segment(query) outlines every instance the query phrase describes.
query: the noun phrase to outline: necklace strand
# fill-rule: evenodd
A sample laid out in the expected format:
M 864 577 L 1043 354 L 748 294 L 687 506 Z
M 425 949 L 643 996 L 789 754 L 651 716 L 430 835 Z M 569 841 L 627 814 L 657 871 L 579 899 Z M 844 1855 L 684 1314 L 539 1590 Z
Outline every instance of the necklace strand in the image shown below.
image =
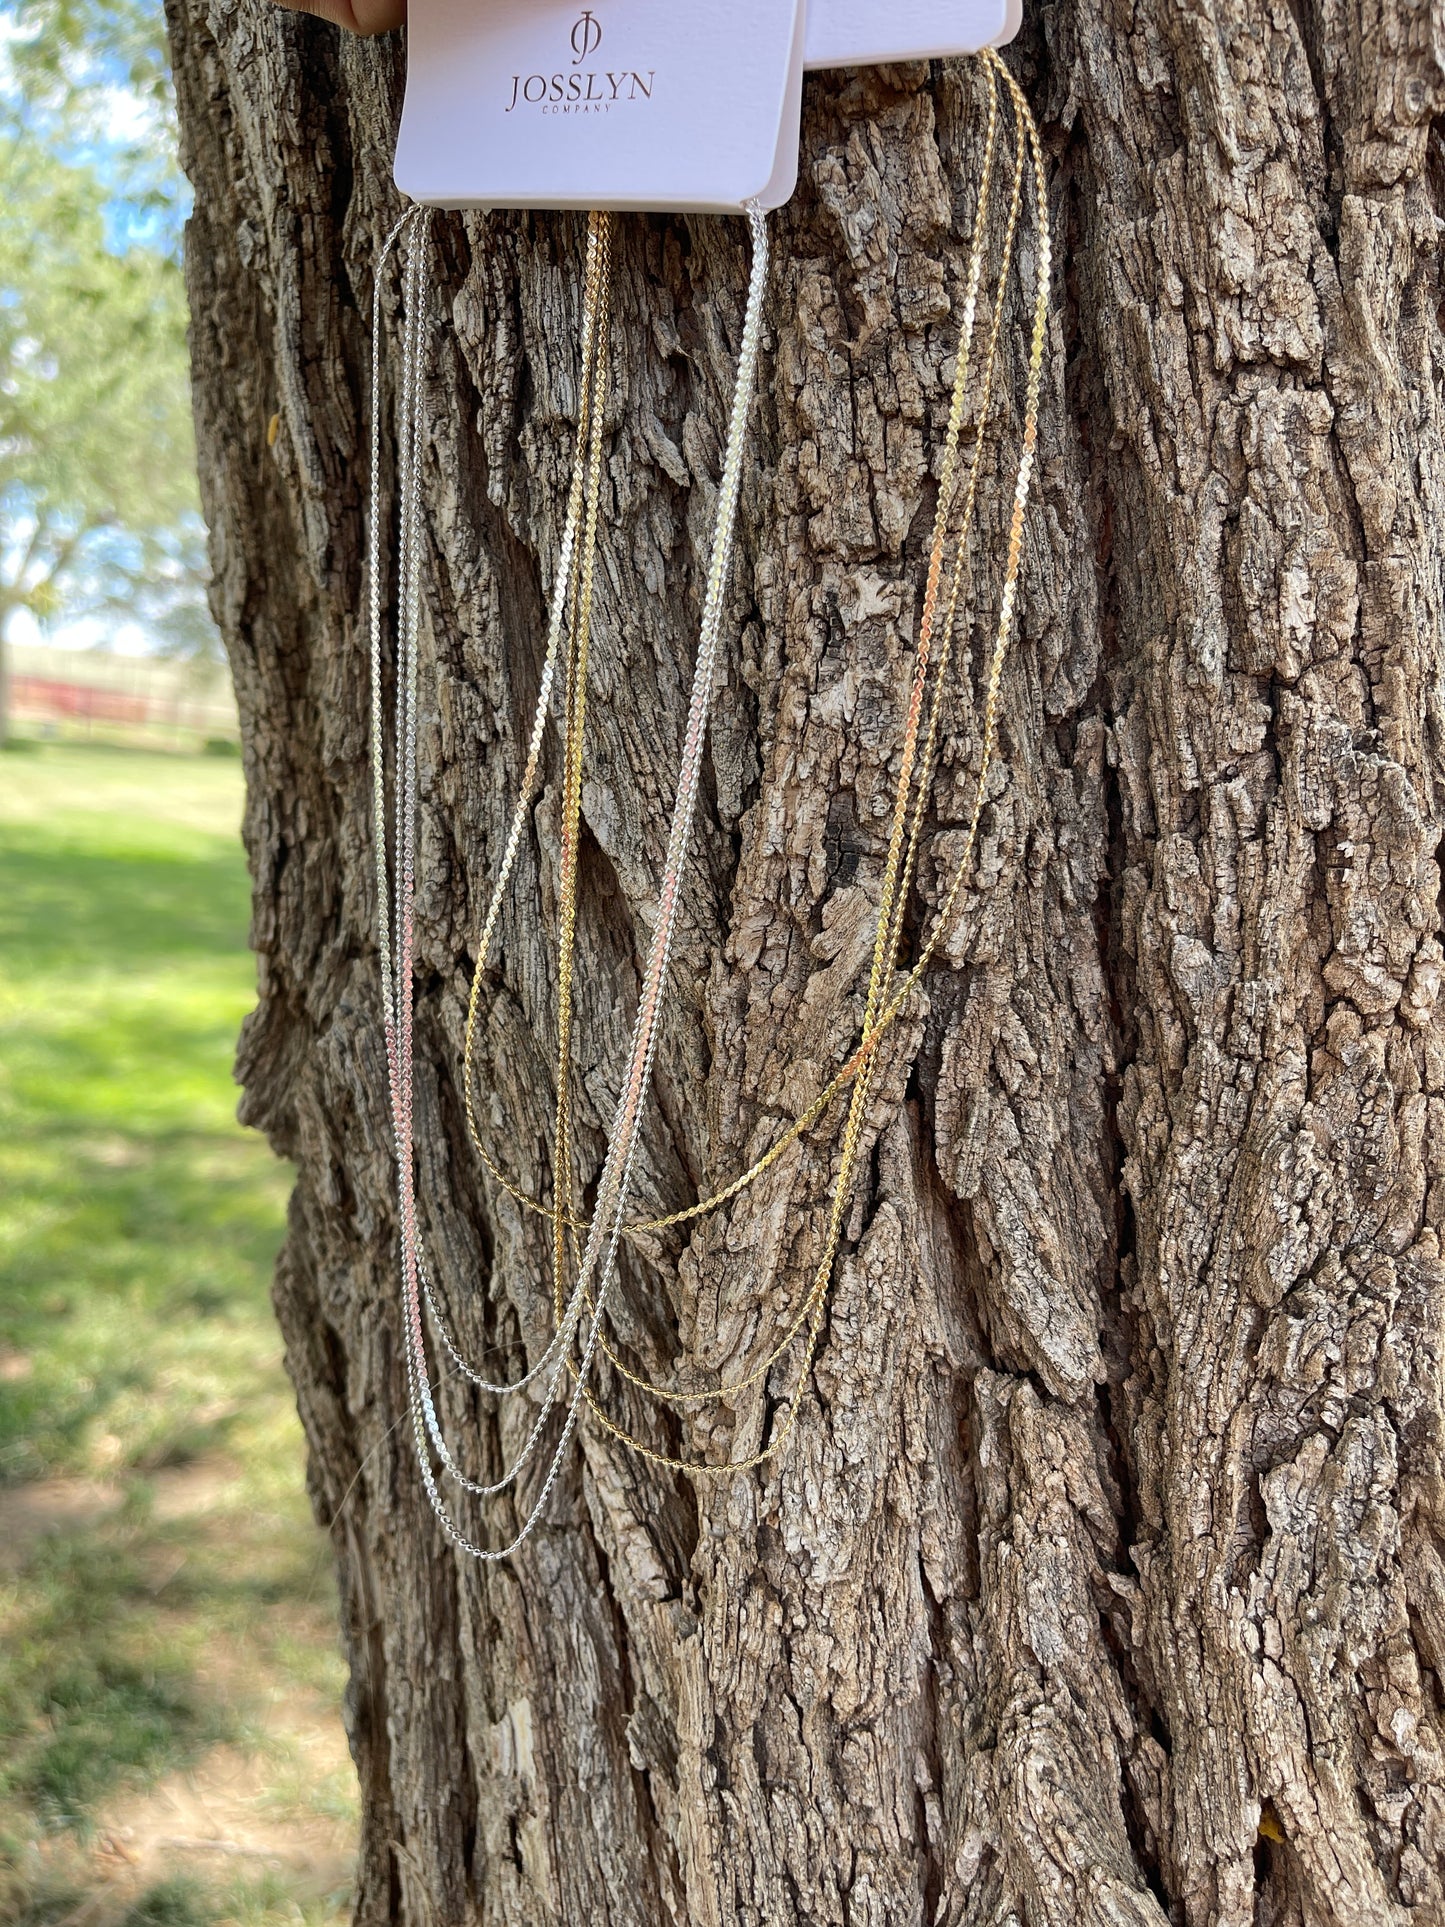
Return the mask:
M 385 823 L 385 768 L 381 713 L 381 647 L 379 457 L 379 388 L 382 269 L 400 235 L 424 217 L 415 207 L 402 217 L 387 240 L 378 263 L 373 312 L 372 488 L 370 561 L 373 590 L 371 604 L 373 806 L 380 961 L 383 984 L 388 1059 L 394 1117 L 409 1117 L 410 1083 L 402 1068 L 402 1051 L 410 1063 L 410 1032 L 403 1024 L 398 1001 L 400 977 L 394 968 L 385 841 L 380 827 Z M 400 475 L 402 507 L 398 576 L 404 585 L 411 575 L 410 558 L 416 554 L 418 434 L 415 400 L 420 336 L 408 333 L 404 368 Z M 547 653 L 529 757 L 536 760 L 552 684 L 581 509 L 581 466 L 564 527 L 558 591 L 554 594 Z M 415 652 L 404 645 L 398 665 L 396 849 L 401 853 L 409 839 L 403 805 L 409 779 L 405 745 L 415 740 Z M 541 1375 L 558 1354 L 556 1338 L 524 1378 L 505 1385 L 486 1380 L 462 1357 L 441 1317 L 427 1278 L 422 1243 L 413 1226 L 412 1233 L 424 1299 L 445 1347 L 457 1367 L 482 1391 L 499 1395 L 524 1389 Z M 599 241 L 595 230 L 589 234 L 588 263 L 584 288 L 583 349 L 584 380 L 579 438 L 585 444 L 588 430 L 593 337 L 598 308 Z M 408 267 L 409 314 L 420 321 L 420 279 L 414 285 Z M 400 952 L 405 889 L 398 891 L 395 943 Z M 514 820 L 505 867 L 513 861 L 521 827 Z M 403 612 L 403 640 L 413 614 Z M 409 684 L 410 701 L 403 699 L 403 684 Z M 407 612 L 416 605 L 403 598 Z
M 762 1177 L 778 1159 L 819 1121 L 877 1051 L 899 1012 L 890 1005 L 871 1034 L 866 1036 L 826 1086 L 752 1165 L 715 1193 L 669 1213 L 625 1226 L 628 1236 L 672 1229 L 718 1210 Z M 551 1219 L 554 1211 L 500 1169 L 483 1144 L 476 1122 L 472 1091 L 475 1080 L 474 1039 L 490 939 L 489 928 L 478 945 L 468 1012 L 464 1066 L 469 1128 L 475 1151 L 491 1175 L 514 1201 L 527 1211 Z M 1032 151 L 1037 148 L 1037 134 L 1027 102 L 994 50 L 987 48 L 981 56 L 1009 86 L 1012 104 L 1019 118 L 1018 147 L 1021 153 L 1026 137 Z M 1021 178 L 1017 169 L 1010 218 L 1009 247 L 1017 220 Z M 1048 249 L 1046 197 L 1038 206 L 1043 248 Z M 1039 279 L 1036 305 L 1046 309 L 1048 279 Z M 921 785 L 914 811 L 919 821 L 928 796 Z M 958 597 L 955 578 L 948 620 L 950 634 Z M 587 1222 L 569 1217 L 569 1229 L 585 1233 Z M 936 739 L 937 709 L 930 717 L 930 734 Z M 910 832 L 911 844 L 916 853 L 917 829 Z M 957 900 L 956 886 L 946 897 L 950 904 Z M 970 488 L 976 485 L 976 470 L 971 470 Z M 995 306 L 995 331 L 1000 310 Z
M 825 1255 L 802 1302 L 766 1358 L 743 1377 L 721 1387 L 689 1392 L 659 1385 L 629 1367 L 602 1334 L 597 1345 L 625 1381 L 648 1397 L 679 1405 L 728 1400 L 764 1379 L 811 1316 L 810 1344 L 790 1406 L 793 1413 L 808 1373 L 831 1277 L 872 1079 L 874 1053 L 937 950 L 973 862 L 994 747 L 999 679 L 1010 630 L 1020 548 L 1011 534 L 1010 560 L 986 690 L 984 740 L 968 835 L 931 938 L 901 991 L 881 1007 L 885 985 L 896 969 L 905 906 L 913 883 L 936 759 L 939 728 L 976 503 L 983 431 L 988 421 L 1008 279 L 1021 205 L 1026 159 L 1032 155 L 1041 241 L 1024 442 L 1015 505 L 1028 500 L 1049 277 L 1048 228 L 1041 153 L 1026 102 L 1000 61 L 989 58 L 988 127 L 963 304 L 963 321 L 934 530 L 862 1039 L 857 1050 L 820 1097 L 744 1176 L 702 1203 L 629 1230 L 654 1229 L 703 1214 L 753 1183 L 855 1078 Z M 1009 208 L 982 382 L 978 433 L 968 470 L 961 517 L 948 560 L 962 421 L 994 162 L 1000 74 L 1008 86 L 1015 120 L 1015 149 Z M 554 1143 L 554 1291 L 557 1328 L 563 1320 L 564 1233 L 588 1228 L 572 1215 L 568 1048 L 558 1049 L 558 1127 Z M 791 1418 L 765 1451 L 750 1459 L 716 1466 L 656 1452 L 607 1416 L 589 1386 L 583 1396 L 603 1428 L 657 1463 L 701 1473 L 733 1472 L 774 1456 L 791 1429 Z M 585 692 L 567 712 L 566 766 L 579 773 Z M 575 904 L 563 910 L 559 979 L 570 987 Z M 569 784 L 563 849 L 575 846 L 579 797 Z M 923 702 L 935 628 L 939 643 L 933 693 L 923 730 Z M 508 1190 L 534 1211 L 548 1209 L 504 1179 Z M 946 574 L 950 591 L 939 623 L 939 590 Z M 473 987 L 474 1012 L 484 959 L 479 956 Z M 570 1032 L 570 1006 L 563 998 L 563 1029 Z
M 455 1466 L 442 1435 L 428 1381 L 418 1288 L 432 1301 L 415 1214 L 412 1111 L 412 1000 L 416 795 L 416 716 L 420 546 L 419 475 L 422 437 L 419 405 L 427 235 L 424 214 L 413 208 L 394 228 L 379 259 L 373 310 L 373 401 L 371 537 L 372 748 L 379 943 L 382 967 L 384 1020 L 396 1146 L 409 1392 L 423 1481 L 434 1506 L 441 1505 L 427 1454 L 428 1436 L 447 1470 L 476 1493 L 498 1491 L 511 1484 L 533 1452 L 564 1369 L 558 1356 L 567 1341 L 560 1333 L 536 1367 L 514 1386 L 493 1386 L 469 1371 L 472 1380 L 497 1393 L 522 1388 L 557 1359 L 552 1385 L 537 1424 L 511 1471 L 492 1487 L 465 1480 Z M 385 761 L 381 725 L 381 596 L 379 570 L 379 387 L 382 269 L 396 241 L 408 229 L 418 230 L 405 269 L 405 324 L 400 445 L 401 528 L 398 555 L 400 615 L 396 691 L 396 848 L 398 867 L 394 931 L 389 910 L 385 837 Z M 563 547 L 575 541 L 576 517 L 571 513 Z M 447 1347 L 459 1364 L 463 1362 L 448 1334 Z
M 417 784 L 416 758 L 420 540 L 419 487 L 422 436 L 419 400 L 424 333 L 427 231 L 423 220 L 407 261 L 405 360 L 403 376 L 399 658 L 397 677 L 398 878 L 394 951 L 383 995 L 398 1160 L 404 1306 L 413 1424 L 424 1488 L 443 1528 L 461 1550 L 482 1561 L 509 1558 L 535 1529 L 558 1476 L 577 1420 L 615 1269 L 645 1094 L 650 1084 L 660 1007 L 680 900 L 681 872 L 691 831 L 720 644 L 723 607 L 731 568 L 746 427 L 755 381 L 768 262 L 766 222 L 760 209 L 749 206 L 753 265 L 711 551 L 695 675 L 653 940 L 624 1083 L 577 1283 L 551 1349 L 561 1354 L 535 1424 L 519 1456 L 501 1480 L 489 1486 L 465 1479 L 446 1450 L 430 1393 L 421 1312 L 424 1263 L 416 1217 L 413 1163 L 411 1039 Z M 499 1549 L 481 1547 L 466 1537 L 447 1511 L 430 1460 L 429 1441 L 447 1471 L 474 1494 L 489 1495 L 512 1485 L 537 1445 L 570 1355 L 584 1299 L 596 1278 L 596 1301 L 559 1439 L 535 1499 L 512 1543 Z M 379 701 L 373 701 L 373 786 L 385 793 Z M 372 569 L 374 680 L 380 673 L 379 570 Z M 385 850 L 378 859 L 378 928 L 387 927 Z M 380 356 L 380 262 L 374 309 L 374 385 Z M 379 526 L 379 465 L 374 433 L 373 530 Z M 376 837 L 381 844 L 384 805 L 376 810 Z M 598 432 L 588 427 L 589 461 Z M 566 599 L 570 588 L 563 577 L 556 593 Z M 596 509 L 588 519 L 595 539 Z
M 897 894 L 899 821 L 897 810 L 861 1044 L 823 1252 L 794 1331 L 809 1317 L 804 1357 L 784 1415 L 765 1446 L 747 1457 L 714 1463 L 661 1452 L 633 1436 L 593 1404 L 593 1412 L 605 1429 L 657 1466 L 703 1476 L 730 1476 L 762 1465 L 783 1451 L 796 1425 L 816 1351 L 852 1185 L 852 1174 L 866 1120 L 875 1057 L 867 1047 L 897 1018 L 951 925 L 953 908 L 973 865 L 995 743 L 1001 674 L 1012 629 L 1022 551 L 1022 529 L 1032 478 L 1051 271 L 1051 250 L 1042 146 L 1025 98 L 1001 60 L 989 50 L 984 57 L 1008 88 L 1016 120 L 1018 147 L 1007 244 L 1011 249 L 1022 185 L 1024 143 L 1029 150 L 1040 239 L 1022 441 L 1011 517 L 1004 582 L 986 685 L 980 764 L 964 848 L 930 938 L 904 983 L 880 1010 L 884 983 L 891 974 L 902 932 L 903 898 Z M 910 711 L 910 727 L 915 743 L 932 613 L 936 607 L 941 539 L 936 527 Z M 960 573 L 957 565 L 944 624 L 939 670 L 929 721 L 923 776 L 931 778 L 947 657 L 951 650 Z M 914 809 L 904 876 L 912 877 L 927 789 L 921 785 Z M 669 1400 L 677 1397 L 647 1383 L 624 1366 L 621 1372 L 635 1388 Z M 899 801 L 906 811 L 906 786 L 900 776 Z M 957 387 L 951 421 L 962 407 Z M 977 476 L 977 446 L 970 484 Z M 972 485 L 965 512 L 972 514 Z M 1002 300 L 995 303 L 995 330 Z
M 985 247 L 997 134 L 997 82 L 990 72 L 984 155 L 966 272 L 962 320 L 931 547 L 889 849 L 881 895 L 870 1002 L 864 1020 L 864 1037 L 870 1037 L 881 970 L 891 971 L 902 936 L 902 910 L 926 802 L 931 762 L 921 774 L 909 846 L 910 866 L 900 885 L 899 867 L 903 833 L 907 827 L 922 704 L 941 579 L 949 543 L 983 251 Z M 600 1349 L 622 1378 L 642 1394 L 670 1404 L 683 1405 L 728 1400 L 762 1381 L 789 1348 L 811 1313 L 818 1285 L 816 1279 L 766 1357 L 743 1376 L 725 1385 L 690 1392 L 660 1385 L 632 1369 L 603 1338 Z M 953 540 L 952 591 L 945 642 L 950 634 L 971 529 L 981 448 L 998 347 L 1004 290 L 1011 259 L 1022 162 L 1023 130 L 1019 125 L 1012 212 L 1006 236 L 985 371 L 979 426 L 960 526 Z M 590 1391 L 587 1401 L 605 1428 L 641 1451 L 643 1445 L 599 1410 Z M 932 720 L 936 725 L 947 653 L 939 666 Z
M 512 1385 L 492 1385 L 463 1359 L 431 1292 L 412 1182 L 412 919 L 416 861 L 417 684 L 420 561 L 420 389 L 428 238 L 424 223 L 406 266 L 406 345 L 401 416 L 396 846 L 399 858 L 393 948 L 387 937 L 379 588 L 379 352 L 382 266 L 418 211 L 412 210 L 392 229 L 379 261 L 373 307 L 371 583 L 374 801 L 377 827 L 378 929 L 399 1183 L 409 1380 L 419 1460 L 428 1497 L 448 1535 L 471 1557 L 505 1559 L 534 1531 L 554 1485 L 584 1400 L 597 1422 L 647 1460 L 698 1474 L 730 1474 L 766 1463 L 790 1438 L 813 1364 L 867 1113 L 878 1047 L 935 957 L 973 864 L 996 737 L 999 685 L 1012 627 L 1022 553 L 1022 523 L 1031 484 L 1050 277 L 1048 209 L 1040 139 L 1020 87 L 990 49 L 988 126 L 964 298 L 964 316 L 861 1042 L 825 1089 L 755 1163 L 717 1194 L 656 1220 L 624 1222 L 697 792 L 730 567 L 747 413 L 754 384 L 767 246 L 765 221 L 750 209 L 755 256 L 708 578 L 696 673 L 644 995 L 590 1223 L 573 1214 L 572 1114 L 569 1092 L 581 779 L 607 368 L 611 225 L 605 215 L 591 216 L 583 314 L 583 366 L 575 460 L 527 762 L 478 944 L 464 1040 L 467 1129 L 488 1170 L 517 1201 L 552 1224 L 554 1334 L 542 1358 Z M 615 1352 L 602 1329 L 622 1235 L 659 1230 L 717 1209 L 759 1178 L 853 1083 L 823 1255 L 802 1303 L 766 1360 L 733 1384 L 703 1392 L 675 1392 L 636 1374 Z M 548 1207 L 527 1194 L 498 1168 L 480 1140 L 474 1105 L 474 1037 L 485 965 L 535 789 L 543 731 L 567 629 L 553 1201 Z M 994 645 L 986 678 L 981 751 L 969 828 L 929 939 L 901 985 L 891 993 L 936 759 L 945 680 L 953 648 L 1028 148 L 1040 236 L 1024 427 Z M 728 1398 L 762 1381 L 807 1322 L 807 1342 L 796 1384 L 767 1444 L 751 1456 L 719 1465 L 660 1453 L 622 1428 L 600 1407 L 588 1380 L 597 1350 L 648 1397 L 679 1404 Z M 421 1304 L 453 1362 L 481 1390 L 521 1391 L 554 1365 L 539 1413 L 522 1450 L 502 1480 L 483 1485 L 462 1473 L 447 1448 L 430 1395 Z M 948 559 L 959 445 L 993 166 L 1001 77 L 1016 121 L 1013 188 L 959 527 Z M 471 1494 L 487 1496 L 511 1486 L 536 1448 L 566 1372 L 574 1381 L 562 1430 L 540 1490 L 512 1544 L 493 1551 L 469 1541 L 448 1514 L 432 1471 L 428 1440 L 446 1473 Z M 571 1294 L 564 1289 L 570 1236 L 586 1234 Z M 939 647 L 925 728 L 924 697 L 935 628 Z M 571 1347 L 587 1322 L 579 1361 Z

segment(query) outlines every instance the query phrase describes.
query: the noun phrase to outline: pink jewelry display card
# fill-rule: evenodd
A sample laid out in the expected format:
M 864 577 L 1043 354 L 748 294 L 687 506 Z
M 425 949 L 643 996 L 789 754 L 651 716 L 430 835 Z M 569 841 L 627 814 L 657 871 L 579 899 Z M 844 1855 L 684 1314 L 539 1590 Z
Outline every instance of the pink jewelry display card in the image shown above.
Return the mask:
M 987 46 L 1004 44 L 1015 36 L 1022 17 L 1022 0 L 808 0 L 805 63 L 809 69 L 869 65 L 973 53 Z
M 411 199 L 430 206 L 736 212 L 752 199 L 773 208 L 789 198 L 797 175 L 805 30 L 803 0 L 605 0 L 586 8 L 570 0 L 410 0 L 408 29 L 408 79 L 394 172 L 398 186 Z

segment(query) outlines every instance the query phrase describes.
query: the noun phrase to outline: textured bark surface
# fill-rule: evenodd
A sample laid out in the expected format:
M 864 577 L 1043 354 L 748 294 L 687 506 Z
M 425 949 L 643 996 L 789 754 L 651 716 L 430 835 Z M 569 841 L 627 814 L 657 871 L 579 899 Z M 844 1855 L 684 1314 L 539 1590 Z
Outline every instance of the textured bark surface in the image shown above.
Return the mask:
M 351 1736 L 364 1790 L 361 1927 L 988 1923 L 1310 1927 L 1445 1921 L 1445 1605 L 1441 1468 L 1445 1053 L 1441 985 L 1443 343 L 1440 20 L 1400 0 L 1061 0 L 1035 7 L 1013 61 L 1045 124 L 1060 262 L 1022 607 L 975 896 L 876 1078 L 865 1171 L 794 1448 L 778 1470 L 692 1487 L 588 1431 L 537 1538 L 510 1567 L 482 1572 L 451 1553 L 427 1513 L 406 1428 L 368 838 L 362 561 L 371 264 L 396 209 L 388 172 L 403 56 L 259 6 L 170 0 L 187 163 L 198 192 L 188 251 L 204 493 L 245 734 L 260 1000 L 240 1047 L 246 1113 L 299 1167 L 276 1299 L 343 1584 Z M 806 1103 L 855 1037 L 881 873 L 982 127 L 978 76 L 965 64 L 810 80 L 800 191 L 774 225 L 777 255 L 721 702 L 646 1147 L 643 1199 L 669 1209 L 733 1173 Z M 576 402 L 579 220 L 442 217 L 429 391 L 418 1112 L 425 1219 L 443 1295 L 471 1347 L 539 1348 L 547 1335 L 546 1233 L 480 1177 L 461 1122 L 457 1069 L 475 923 L 497 861 L 536 679 Z M 578 1097 L 584 1160 L 598 1168 L 650 925 L 746 273 L 740 222 L 625 222 L 586 812 Z M 825 1132 L 697 1235 L 632 1253 L 620 1330 L 646 1367 L 711 1383 L 760 1357 L 810 1276 L 836 1153 Z M 482 1049 L 492 1147 L 529 1185 L 549 1188 L 557 745 L 502 936 Z M 954 703 L 921 875 L 922 922 L 958 845 L 979 745 L 970 700 Z M 724 1457 L 759 1438 L 756 1403 L 671 1429 L 604 1380 L 607 1401 L 659 1439 Z M 443 1405 L 489 1467 L 522 1435 L 446 1383 Z M 997 558 L 1007 474 L 990 458 L 983 550 Z M 1007 391 L 1016 410 L 1025 306 L 1015 289 Z

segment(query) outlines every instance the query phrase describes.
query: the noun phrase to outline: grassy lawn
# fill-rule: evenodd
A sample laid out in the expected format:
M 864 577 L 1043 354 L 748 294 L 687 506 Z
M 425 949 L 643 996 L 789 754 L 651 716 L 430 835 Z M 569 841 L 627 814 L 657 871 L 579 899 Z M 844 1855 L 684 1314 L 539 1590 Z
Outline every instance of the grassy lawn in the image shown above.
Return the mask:
M 302 1486 L 302 1446 L 268 1303 L 268 1277 L 282 1227 L 288 1173 L 235 1119 L 230 1055 L 255 982 L 245 946 L 247 883 L 236 833 L 242 785 L 237 761 L 101 748 L 25 745 L 0 755 L 0 1919 L 24 1927 L 318 1927 L 344 1914 L 355 1790 L 336 1711 L 342 1685 L 327 1551 L 311 1524 Z

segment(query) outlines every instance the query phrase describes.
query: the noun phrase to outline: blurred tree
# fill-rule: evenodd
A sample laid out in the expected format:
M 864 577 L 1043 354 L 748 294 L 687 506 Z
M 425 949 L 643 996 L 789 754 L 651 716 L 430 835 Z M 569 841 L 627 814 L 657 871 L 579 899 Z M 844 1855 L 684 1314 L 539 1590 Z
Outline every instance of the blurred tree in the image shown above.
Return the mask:
M 114 73 L 118 65 L 130 87 L 169 113 L 173 99 L 162 9 L 146 0 L 19 0 L 12 10 L 19 37 L 12 57 L 15 70 L 33 94 L 47 83 L 73 102 L 77 82 L 105 67 Z
M 5 50 L 11 101 L 30 129 L 41 132 L 53 146 L 100 161 L 105 207 L 112 220 L 122 214 L 124 229 L 179 257 L 182 219 L 189 206 L 189 190 L 177 163 L 175 109 L 161 8 L 151 0 L 15 0 L 11 10 L 15 31 Z
M 44 625 L 106 612 L 146 626 L 161 647 L 183 654 L 215 653 L 214 633 L 205 610 L 204 532 L 198 511 L 186 366 L 184 289 L 175 251 L 183 198 L 174 158 L 170 93 L 158 23 L 146 6 L 39 0 L 20 9 L 0 104 L 0 741 L 6 730 L 4 640 L 22 610 Z

